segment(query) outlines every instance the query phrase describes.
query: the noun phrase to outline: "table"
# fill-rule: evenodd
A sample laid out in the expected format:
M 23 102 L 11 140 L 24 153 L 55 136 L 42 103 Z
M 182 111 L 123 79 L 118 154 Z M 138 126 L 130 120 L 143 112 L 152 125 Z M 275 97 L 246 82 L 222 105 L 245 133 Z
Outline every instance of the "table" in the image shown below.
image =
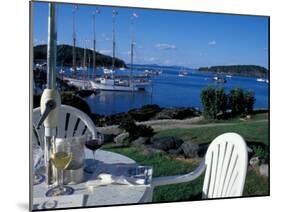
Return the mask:
M 96 206 L 114 205 L 127 204 L 147 202 L 151 187 L 149 186 L 135 186 L 123 185 L 111 184 L 104 186 L 94 187 L 93 191 L 89 190 L 86 186 L 86 181 L 75 185 L 71 185 L 75 190 L 74 194 L 67 196 L 61 196 L 66 199 L 70 197 L 75 198 L 75 196 L 83 199 L 81 206 L 81 201 L 71 203 L 71 207 Z M 97 150 L 95 154 L 95 159 L 99 163 L 96 172 L 92 175 L 85 173 L 85 179 L 95 179 L 97 174 L 101 172 L 110 172 L 112 168 L 115 165 L 119 163 L 128 164 L 136 164 L 135 161 L 125 156 L 115 153 L 107 151 L 101 150 Z M 41 183 L 41 184 L 33 186 L 33 194 L 34 200 L 33 204 L 34 208 L 41 207 L 36 204 L 40 198 L 41 203 L 43 197 L 46 202 L 49 198 L 44 196 L 48 188 L 45 183 Z M 85 154 L 86 162 L 93 159 L 93 155 L 91 151 L 85 148 Z

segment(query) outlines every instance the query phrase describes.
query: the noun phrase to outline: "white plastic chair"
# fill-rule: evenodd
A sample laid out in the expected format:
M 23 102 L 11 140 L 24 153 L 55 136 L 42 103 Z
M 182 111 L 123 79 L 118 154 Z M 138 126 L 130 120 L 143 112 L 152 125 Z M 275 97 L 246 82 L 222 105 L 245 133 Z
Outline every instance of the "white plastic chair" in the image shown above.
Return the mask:
M 248 160 L 247 146 L 243 138 L 239 135 L 235 133 L 226 133 L 216 137 L 209 146 L 206 154 L 196 169 L 190 173 L 182 175 L 159 177 L 152 179 L 151 190 L 146 196 L 146 201 L 152 201 L 153 188 L 157 186 L 180 183 L 189 182 L 197 178 L 206 170 L 203 187 L 202 197 L 203 199 L 212 198 L 233 197 L 242 196 L 246 176 Z
M 96 128 L 93 122 L 88 115 L 83 112 L 82 111 L 71 106 L 65 105 L 61 105 L 60 107 L 58 120 L 57 131 L 57 137 L 60 138 L 65 138 L 84 135 L 85 133 L 92 135 L 92 137 L 96 137 L 97 133 Z M 36 130 L 39 137 L 40 143 L 44 140 L 44 127 L 42 127 L 38 130 L 36 127 L 41 115 L 40 107 L 33 109 L 33 125 L 35 130 Z

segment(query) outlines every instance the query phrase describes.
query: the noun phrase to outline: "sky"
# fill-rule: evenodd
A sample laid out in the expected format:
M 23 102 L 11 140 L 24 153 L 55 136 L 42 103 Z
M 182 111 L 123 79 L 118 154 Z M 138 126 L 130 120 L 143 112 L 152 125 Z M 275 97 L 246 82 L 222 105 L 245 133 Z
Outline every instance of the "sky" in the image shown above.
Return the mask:
M 259 16 L 248 16 L 221 14 L 159 10 L 132 8 L 109 7 L 90 5 L 78 5 L 75 18 L 77 46 L 93 49 L 93 14 L 97 9 L 101 12 L 96 15 L 96 35 L 97 51 L 104 54 L 112 55 L 112 12 L 114 8 L 118 13 L 115 18 L 116 42 L 116 56 L 128 63 L 130 62 L 130 46 L 133 36 L 135 45 L 134 55 L 134 63 L 139 64 L 145 64 L 174 65 L 195 68 L 218 65 L 258 65 L 268 68 L 268 18 Z M 57 36 L 58 44 L 68 44 L 72 45 L 73 19 L 74 4 L 57 4 Z M 34 45 L 46 44 L 47 40 L 48 22 L 48 3 L 33 2 L 33 41 Z M 133 17 L 134 12 L 138 17 Z

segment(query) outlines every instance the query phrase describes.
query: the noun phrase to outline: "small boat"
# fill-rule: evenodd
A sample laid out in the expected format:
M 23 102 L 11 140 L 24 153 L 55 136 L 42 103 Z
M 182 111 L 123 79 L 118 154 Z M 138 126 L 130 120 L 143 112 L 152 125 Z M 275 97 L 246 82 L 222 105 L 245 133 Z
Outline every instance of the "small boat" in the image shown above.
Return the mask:
M 114 74 L 115 72 L 115 70 L 106 68 L 104 68 L 103 71 L 104 74 Z
M 77 71 L 87 71 L 87 67 L 86 66 L 84 67 L 80 66 L 82 67 L 77 67 Z
M 226 75 L 227 78 L 232 78 L 232 75 Z
M 188 75 L 188 72 L 186 71 L 180 71 L 178 75 L 180 77 L 184 77 Z
M 262 78 L 257 78 L 256 81 L 259 82 L 266 82 L 266 79 Z
M 126 70 L 126 68 L 125 67 L 121 67 L 121 68 L 118 69 L 122 71 Z
M 65 72 L 63 68 L 61 68 L 59 72 L 59 74 L 64 74 Z
M 157 76 L 163 73 L 163 71 L 161 70 L 149 70 L 147 68 L 144 72 L 145 75 L 148 76 Z
M 226 79 L 220 76 L 214 76 L 213 79 L 215 82 L 220 83 L 226 83 L 227 82 Z

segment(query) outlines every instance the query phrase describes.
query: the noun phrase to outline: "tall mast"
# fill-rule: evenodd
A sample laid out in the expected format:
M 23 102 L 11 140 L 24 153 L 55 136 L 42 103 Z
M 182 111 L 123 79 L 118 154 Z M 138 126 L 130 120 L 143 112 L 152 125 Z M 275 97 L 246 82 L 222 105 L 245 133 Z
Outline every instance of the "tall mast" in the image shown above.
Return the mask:
M 112 74 L 114 78 L 115 61 L 115 45 L 116 47 L 115 40 L 115 16 L 118 14 L 116 10 L 113 10 L 113 15 L 112 13 L 113 20 L 112 18 L 113 23 L 112 34 L 112 40 L 113 44 L 112 42 L 113 47 L 112 62 L 112 73 L 114 74 Z
M 95 27 L 96 23 L 95 23 L 96 21 L 96 16 L 94 15 L 99 14 L 100 11 L 97 8 L 95 12 L 93 12 L 93 78 L 96 78 L 96 25 Z
M 130 75 L 130 83 L 132 79 L 133 64 L 134 50 L 134 29 L 133 27 L 134 19 L 139 17 L 138 16 L 136 13 L 133 13 L 131 19 L 131 60 Z
M 76 74 L 77 69 L 76 62 L 76 39 L 75 24 L 75 17 L 77 6 L 74 6 L 73 13 L 73 41 L 72 56 L 73 54 L 72 61 L 74 74 Z
M 134 47 L 134 43 L 132 38 L 131 47 L 131 61 L 130 76 L 130 83 L 132 79 L 133 62 L 133 58 L 134 54 L 133 55 Z
M 83 68 L 86 68 L 87 64 L 87 60 L 86 62 L 87 59 L 86 52 L 86 41 L 87 41 L 85 37 L 84 44 L 84 49 L 83 62 Z

